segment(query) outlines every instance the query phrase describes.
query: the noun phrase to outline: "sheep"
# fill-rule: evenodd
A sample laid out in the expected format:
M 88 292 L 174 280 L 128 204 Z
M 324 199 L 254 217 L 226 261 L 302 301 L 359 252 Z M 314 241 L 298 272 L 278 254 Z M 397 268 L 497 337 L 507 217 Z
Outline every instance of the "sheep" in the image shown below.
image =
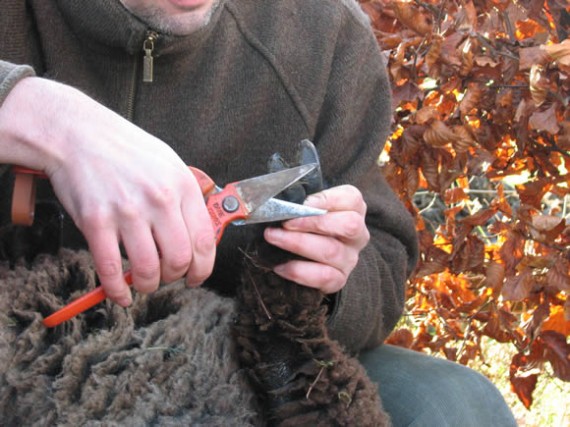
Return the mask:
M 136 294 L 132 306 L 126 309 L 107 302 L 56 328 L 46 329 L 41 322 L 44 317 L 95 285 L 95 272 L 89 253 L 61 249 L 57 255 L 39 255 L 28 268 L 23 261 L 11 269 L 6 263 L 0 266 L 0 415 L 5 425 L 218 425 L 222 426 L 273 425 L 388 425 L 375 388 L 356 360 L 347 356 L 338 344 L 328 338 L 325 327 L 326 307 L 319 292 L 285 281 L 257 262 L 253 253 L 245 257 L 247 265 L 236 301 L 205 289 L 189 289 L 181 281 L 163 286 L 151 295 Z
M 61 249 L 57 255 L 40 255 L 28 266 L 21 262 L 10 269 L 6 262 L 0 266 L 0 417 L 3 425 L 113 426 L 170 425 L 237 426 L 263 425 L 255 394 L 249 385 L 245 370 L 240 368 L 232 335 L 232 327 L 236 302 L 204 289 L 189 289 L 181 281 L 161 287 L 151 295 L 135 294 L 132 306 L 124 309 L 107 301 L 83 314 L 53 329 L 43 326 L 42 319 L 74 298 L 95 287 L 95 271 L 88 252 Z
M 114 426 L 124 425 L 277 426 L 390 426 L 389 417 L 384 411 L 375 385 L 355 358 L 348 355 L 339 343 L 329 338 L 326 327 L 327 306 L 325 296 L 319 291 L 290 282 L 273 273 L 271 267 L 291 256 L 262 241 L 263 227 L 251 227 L 251 245 L 243 251 L 244 263 L 235 298 L 228 298 L 205 288 L 188 289 L 182 280 L 161 287 L 151 295 L 135 294 L 132 306 L 124 309 L 108 301 L 53 329 L 44 327 L 41 319 L 97 285 L 95 270 L 89 252 L 62 248 L 55 253 L 41 254 L 33 244 L 15 246 L 24 249 L 8 260 L 0 262 L 0 413 L 3 425 Z M 0 237 L 10 236 L 0 246 L 6 254 L 22 234 L 4 226 L 0 231 Z M 306 144 L 299 162 L 315 161 L 316 151 Z M 300 197 L 315 189 L 306 187 L 291 189 Z M 281 167 L 281 159 L 273 158 L 272 169 Z M 46 235 L 36 231 L 33 238 Z

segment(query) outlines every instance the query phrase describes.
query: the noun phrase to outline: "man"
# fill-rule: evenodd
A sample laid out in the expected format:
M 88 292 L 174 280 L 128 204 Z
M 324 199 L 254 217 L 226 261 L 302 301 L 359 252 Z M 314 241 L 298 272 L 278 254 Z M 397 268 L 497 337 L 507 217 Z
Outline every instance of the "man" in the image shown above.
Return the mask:
M 332 187 L 307 199 L 306 204 L 329 210 L 325 216 L 290 220 L 281 228 L 266 229 L 266 241 L 304 257 L 276 267 L 274 272 L 301 285 L 318 288 L 330 295 L 329 330 L 351 353 L 377 347 L 392 329 L 402 311 L 405 281 L 414 266 L 417 253 L 412 221 L 377 169 L 376 161 L 390 128 L 390 87 L 378 48 L 365 17 L 353 0 L 288 0 L 265 2 L 250 0 L 171 0 L 29 1 L 27 5 L 14 0 L 3 7 L 0 74 L 0 164 L 18 164 L 47 172 L 55 194 L 79 231 L 70 223 L 63 228 L 63 245 L 73 247 L 89 246 L 106 295 L 122 306 L 130 305 L 131 294 L 122 277 L 120 243 L 129 257 L 135 290 L 145 293 L 156 289 L 160 281 L 170 282 L 184 276 L 191 287 L 205 283 L 225 293 L 240 264 L 238 248 L 244 240 L 239 229 L 228 230 L 216 252 L 213 233 L 198 185 L 185 165 L 197 166 L 221 183 L 265 173 L 265 160 L 276 151 L 289 158 L 301 139 L 312 139 L 319 150 L 325 179 Z M 374 380 L 381 382 L 382 398 L 396 425 L 485 425 L 509 425 L 514 423 L 499 394 L 484 380 L 464 368 L 388 347 L 368 351 L 362 359 Z M 410 401 L 416 380 L 387 378 L 394 373 L 415 375 L 419 381 L 427 371 L 431 388 L 439 381 L 441 390 L 424 402 Z M 471 390 L 461 395 L 444 379 L 446 375 L 461 379 Z

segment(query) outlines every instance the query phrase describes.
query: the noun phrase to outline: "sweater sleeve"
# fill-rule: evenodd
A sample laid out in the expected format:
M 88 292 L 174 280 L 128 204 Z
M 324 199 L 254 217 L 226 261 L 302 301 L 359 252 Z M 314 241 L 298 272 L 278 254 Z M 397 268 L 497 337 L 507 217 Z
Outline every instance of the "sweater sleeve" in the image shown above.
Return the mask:
M 0 108 L 13 87 L 21 80 L 26 77 L 32 76 L 35 74 L 32 67 L 25 65 L 17 65 L 4 61 L 0 60 Z
M 368 208 L 366 220 L 371 236 L 370 242 L 361 253 L 359 262 L 342 291 L 336 295 L 328 324 L 331 336 L 339 341 L 350 351 L 354 352 L 380 344 L 394 327 L 403 310 L 406 282 L 417 261 L 417 245 L 415 227 L 412 218 L 388 185 L 379 168 L 377 161 L 389 132 L 391 119 L 391 107 L 390 86 L 383 58 L 367 21 L 352 11 L 347 11 L 347 17 L 338 34 L 335 51 L 326 93 L 317 124 L 315 139 L 319 149 L 326 179 L 333 185 L 352 184 L 362 191 Z
M 26 77 L 32 76 L 35 74 L 32 67 L 25 65 L 17 65 L 4 61 L 0 60 L 0 108 L 1 108 L 6 98 L 13 87 L 21 80 Z M 8 170 L 8 165 L 0 164 L 0 177 Z

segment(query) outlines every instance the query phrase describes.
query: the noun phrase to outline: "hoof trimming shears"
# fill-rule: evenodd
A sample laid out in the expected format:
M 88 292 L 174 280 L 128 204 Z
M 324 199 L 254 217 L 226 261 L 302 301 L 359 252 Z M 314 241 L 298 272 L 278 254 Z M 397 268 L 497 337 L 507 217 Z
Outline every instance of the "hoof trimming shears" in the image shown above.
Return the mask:
M 221 188 L 204 172 L 194 167 L 189 167 L 200 185 L 215 232 L 217 244 L 221 239 L 227 224 L 240 225 L 278 221 L 307 216 L 321 215 L 327 211 L 273 198 L 278 194 L 320 167 L 316 162 L 256 177 L 230 183 Z M 35 205 L 35 177 L 48 178 L 42 172 L 15 166 L 13 170 L 15 174 L 15 180 L 12 204 L 12 220 L 15 224 L 28 225 L 33 224 Z M 54 327 L 103 301 L 106 297 L 103 287 L 99 286 L 70 303 L 43 320 L 43 324 L 48 327 Z M 132 277 L 129 270 L 123 275 L 126 282 L 132 285 Z

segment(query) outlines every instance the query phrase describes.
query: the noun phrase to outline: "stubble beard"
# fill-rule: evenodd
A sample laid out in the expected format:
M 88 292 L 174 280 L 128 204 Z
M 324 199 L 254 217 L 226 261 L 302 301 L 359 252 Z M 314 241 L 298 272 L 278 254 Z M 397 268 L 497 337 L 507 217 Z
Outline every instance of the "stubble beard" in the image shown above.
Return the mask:
M 203 13 L 197 12 L 190 12 L 174 16 L 166 15 L 164 11 L 159 7 L 155 6 L 151 6 L 135 10 L 129 9 L 131 13 L 144 22 L 152 29 L 164 34 L 178 36 L 183 36 L 191 34 L 208 25 L 214 12 L 219 6 L 220 0 L 215 0 L 209 10 Z

